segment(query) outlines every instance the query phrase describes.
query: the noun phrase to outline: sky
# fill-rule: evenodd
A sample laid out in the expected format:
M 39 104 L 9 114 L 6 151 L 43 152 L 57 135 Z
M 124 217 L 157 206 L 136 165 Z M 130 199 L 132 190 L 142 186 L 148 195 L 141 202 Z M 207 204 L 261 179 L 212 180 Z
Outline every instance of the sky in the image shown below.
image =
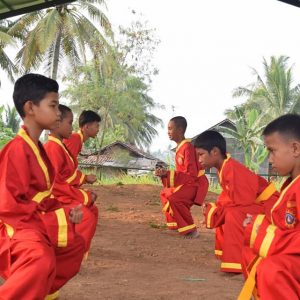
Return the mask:
M 132 9 L 142 15 L 141 20 L 148 20 L 150 26 L 156 29 L 157 36 L 161 42 L 156 51 L 153 62 L 159 70 L 159 74 L 154 78 L 150 92 L 151 96 L 156 102 L 165 106 L 165 110 L 157 110 L 153 112 L 164 121 L 164 128 L 158 128 L 158 137 L 154 139 L 150 149 L 154 151 L 159 149 L 166 150 L 170 144 L 167 134 L 167 124 L 169 119 L 177 114 L 186 117 L 188 124 L 186 136 L 192 137 L 221 121 L 225 118 L 224 111 L 246 100 L 232 98 L 232 91 L 239 86 L 245 86 L 255 81 L 251 67 L 256 69 L 263 75 L 262 62 L 263 57 L 268 59 L 272 56 L 287 55 L 294 66 L 295 83 L 300 83 L 300 37 L 298 33 L 300 26 L 300 9 L 275 0 L 253 0 L 249 1 L 241 0 L 212 1 L 194 0 L 107 0 L 107 14 L 112 24 L 116 28 L 120 25 L 127 26 L 132 20 Z M 12 103 L 11 97 L 13 86 L 1 76 L 0 103 Z

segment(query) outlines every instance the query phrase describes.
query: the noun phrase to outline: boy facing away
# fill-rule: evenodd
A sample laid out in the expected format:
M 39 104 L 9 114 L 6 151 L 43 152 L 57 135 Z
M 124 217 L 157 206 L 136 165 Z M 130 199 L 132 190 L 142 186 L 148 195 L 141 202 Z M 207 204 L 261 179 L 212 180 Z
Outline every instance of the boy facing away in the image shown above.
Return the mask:
M 260 215 L 254 216 L 248 215 L 245 221 L 246 229 L 246 245 L 251 248 L 256 257 L 252 262 L 246 262 L 245 267 L 248 267 L 248 278 L 240 295 L 238 300 L 246 300 L 250 299 L 253 292 L 255 299 L 267 300 L 276 299 L 286 299 L 293 300 L 300 299 L 300 212 L 300 115 L 294 114 L 288 114 L 280 117 L 268 124 L 263 133 L 265 144 L 269 152 L 269 161 L 273 169 L 281 176 L 288 176 L 281 189 L 280 197 L 271 209 L 271 213 L 266 215 Z
M 70 207 L 74 207 L 81 203 L 82 204 L 83 216 L 82 222 L 75 227 L 77 233 L 83 237 L 86 243 L 86 251 L 88 251 L 90 247 L 91 241 L 95 233 L 98 219 L 98 210 L 94 203 L 95 199 L 90 191 L 81 188 L 84 178 L 81 172 L 77 169 L 76 160 L 63 143 L 63 139 L 68 139 L 72 133 L 73 113 L 69 107 L 60 104 L 59 109 L 61 113 L 61 118 L 58 127 L 51 130 L 51 133 L 48 138 L 48 142 L 44 146 L 45 150 L 55 170 L 56 174 L 53 190 L 54 196 L 61 202 L 63 206 Z
M 206 204 L 205 215 L 206 228 L 216 228 L 216 234 L 215 253 L 221 260 L 221 271 L 225 272 L 242 273 L 242 256 L 241 254 L 244 236 L 243 222 L 247 214 L 255 214 L 264 213 L 266 207 L 270 207 L 278 199 L 278 193 L 273 184 L 269 184 L 265 179 L 257 175 L 236 160 L 232 159 L 226 151 L 226 141 L 220 133 L 210 130 L 204 132 L 198 136 L 194 142 L 199 161 L 205 168 L 216 168 L 220 184 L 222 188 L 222 192 L 218 198 L 216 203 L 210 203 Z
M 44 129 L 50 130 L 56 127 L 60 118 L 60 113 L 58 109 L 58 85 L 56 81 L 37 74 L 27 74 L 17 80 L 15 84 L 13 96 L 15 107 L 23 120 L 24 124 L 15 138 L 4 147 L 0 154 L 0 274 L 6 281 L 0 287 L 0 299 L 35 299 L 44 300 L 47 295 L 52 299 L 56 299 L 60 288 L 79 271 L 84 252 L 84 240 L 74 232 L 74 224 L 80 223 L 82 216 L 80 205 L 74 208 L 62 208 L 59 202 L 52 194 L 52 189 L 54 178 L 54 171 L 42 145 L 39 141 L 40 135 Z
M 175 141 L 177 144 L 175 159 L 175 170 L 168 171 L 160 168 L 155 171 L 156 175 L 161 177 L 164 188 L 160 194 L 161 200 L 163 207 L 163 211 L 166 217 L 167 225 L 169 229 L 176 229 L 187 238 L 197 238 L 199 234 L 190 211 L 191 205 L 202 205 L 208 189 L 208 181 L 198 161 L 194 147 L 190 142 L 190 140 L 185 139 L 185 133 L 187 125 L 186 119 L 180 115 L 170 120 L 168 126 L 168 133 L 170 140 Z

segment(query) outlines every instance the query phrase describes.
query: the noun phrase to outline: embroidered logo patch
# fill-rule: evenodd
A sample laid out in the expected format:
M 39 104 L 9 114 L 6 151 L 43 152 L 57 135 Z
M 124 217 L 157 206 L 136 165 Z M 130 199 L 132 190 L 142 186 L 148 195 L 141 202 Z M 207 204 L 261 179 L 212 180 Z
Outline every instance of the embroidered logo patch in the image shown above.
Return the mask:
M 296 222 L 296 218 L 295 213 L 291 210 L 288 209 L 285 214 L 285 221 L 286 225 L 288 228 L 292 228 L 294 227 Z

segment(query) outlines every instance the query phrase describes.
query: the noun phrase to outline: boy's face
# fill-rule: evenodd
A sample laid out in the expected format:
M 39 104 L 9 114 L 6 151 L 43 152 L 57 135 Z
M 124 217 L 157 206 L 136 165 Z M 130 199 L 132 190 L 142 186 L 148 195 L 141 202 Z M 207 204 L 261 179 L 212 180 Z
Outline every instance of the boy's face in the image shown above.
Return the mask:
M 73 125 L 73 113 L 71 112 L 66 112 L 66 114 L 62 120 L 60 121 L 58 129 L 56 131 L 61 137 L 66 139 L 70 137 L 72 133 L 73 128 L 72 123 Z
M 169 139 L 174 141 L 178 140 L 178 139 L 182 133 L 182 129 L 177 127 L 176 126 L 174 122 L 172 121 L 171 120 L 168 124 L 168 133 Z
M 281 176 L 287 176 L 291 174 L 294 169 L 296 164 L 300 157 L 300 142 L 294 139 L 290 139 L 282 135 L 277 132 L 271 134 L 264 137 L 265 145 L 269 152 L 269 161 L 272 166 L 272 169 L 277 172 Z
M 99 131 L 100 127 L 100 123 L 96 121 L 94 122 L 88 123 L 84 125 L 85 133 L 87 134 L 88 138 L 95 138 L 97 135 Z
M 214 149 L 211 150 L 213 151 L 208 152 L 207 150 L 200 148 L 196 148 L 196 151 L 199 162 L 203 168 L 208 169 L 206 168 L 211 168 L 216 166 L 216 157 Z
M 59 97 L 58 93 L 52 92 L 48 92 L 44 97 L 38 104 L 34 104 L 34 103 L 30 101 L 26 102 L 24 107 L 26 116 L 32 117 L 37 124 L 41 129 L 47 129 L 49 130 L 57 128 L 59 124 L 61 114 L 58 108 L 59 102 Z

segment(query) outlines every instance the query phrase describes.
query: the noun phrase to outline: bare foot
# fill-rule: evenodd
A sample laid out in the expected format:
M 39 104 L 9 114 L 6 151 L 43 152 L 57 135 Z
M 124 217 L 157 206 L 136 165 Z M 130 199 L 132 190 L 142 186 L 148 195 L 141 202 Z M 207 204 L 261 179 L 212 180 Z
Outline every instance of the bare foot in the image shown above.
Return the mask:
M 193 231 L 185 235 L 184 236 L 185 239 L 192 239 L 199 238 L 200 236 L 199 232 L 196 230 L 194 231 Z

